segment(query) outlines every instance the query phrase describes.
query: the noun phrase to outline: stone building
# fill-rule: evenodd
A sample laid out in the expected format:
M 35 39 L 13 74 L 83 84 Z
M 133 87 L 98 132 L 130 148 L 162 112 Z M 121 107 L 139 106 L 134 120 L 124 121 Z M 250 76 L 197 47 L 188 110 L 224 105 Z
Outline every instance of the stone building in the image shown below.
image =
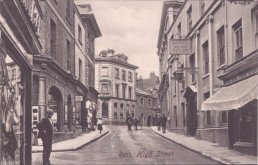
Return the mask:
M 67 0 L 68 1 L 56 0 L 53 1 L 47 0 L 39 3 L 43 13 L 44 18 L 40 27 L 39 34 L 40 42 L 42 46 L 41 54 L 34 57 L 33 60 L 33 81 L 32 100 L 33 110 L 39 112 L 39 119 L 41 119 L 45 116 L 45 112 L 48 107 L 54 110 L 54 114 L 52 118 L 54 125 L 54 140 L 69 135 L 65 132 L 71 132 L 75 133 L 75 119 L 74 117 L 76 113 L 75 98 L 78 94 L 77 88 L 85 91 L 86 89 L 81 82 L 76 79 L 75 70 L 75 55 L 74 14 L 74 6 L 73 1 Z
M 226 0 L 218 1 L 197 1 L 187 0 L 181 6 L 180 10 L 175 16 L 172 22 L 167 22 L 168 15 L 162 15 L 158 46 L 160 59 L 160 66 L 164 72 L 162 75 L 161 84 L 165 84 L 168 95 L 166 103 L 172 119 L 171 130 L 180 133 L 217 143 L 221 145 L 251 154 L 257 154 L 257 95 L 257 74 L 257 53 L 257 3 L 251 2 L 244 4 L 232 3 Z M 163 13 L 167 13 L 168 9 L 163 7 Z M 183 46 L 186 49 L 179 49 Z M 162 94 L 164 90 L 160 90 Z
M 127 61 L 128 57 L 123 54 L 114 54 L 114 50 L 108 49 L 109 50 L 104 50 L 100 52 L 99 56 L 95 58 L 95 76 L 96 74 L 95 82 L 95 86 L 98 91 L 100 91 L 99 100 L 100 98 L 100 104 L 99 116 L 103 117 L 105 121 L 120 122 L 120 123 L 125 121 L 126 115 L 128 112 L 131 116 L 135 116 L 136 104 L 136 95 L 135 88 L 136 84 L 135 71 L 138 67 L 128 63 Z
M 78 92 L 78 96 L 76 102 L 76 108 L 79 111 L 76 113 L 77 125 L 82 125 L 84 131 L 86 126 L 86 118 L 89 113 L 93 113 L 94 119 L 96 121 L 96 106 L 91 110 L 94 112 L 86 112 L 86 100 L 91 100 L 91 106 L 96 105 L 97 101 L 98 97 L 98 92 L 96 91 L 94 86 L 95 82 L 95 78 L 94 74 L 95 64 L 94 58 L 95 54 L 95 38 L 100 37 L 101 33 L 91 8 L 90 4 L 80 5 L 75 3 L 74 7 L 75 9 L 75 20 L 74 18 L 75 24 L 75 75 L 77 80 L 82 83 L 81 88 L 78 86 L 77 88 Z M 83 85 L 87 89 L 83 91 Z

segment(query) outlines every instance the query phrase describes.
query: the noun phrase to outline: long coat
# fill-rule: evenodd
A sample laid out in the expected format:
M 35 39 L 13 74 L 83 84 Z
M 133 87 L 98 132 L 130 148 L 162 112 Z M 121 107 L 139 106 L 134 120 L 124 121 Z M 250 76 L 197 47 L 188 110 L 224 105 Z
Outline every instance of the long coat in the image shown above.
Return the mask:
M 39 129 L 38 137 L 42 139 L 42 141 L 44 141 L 52 143 L 53 128 L 51 123 L 48 118 L 44 118 L 40 121 L 41 122 L 37 124 L 37 128 Z

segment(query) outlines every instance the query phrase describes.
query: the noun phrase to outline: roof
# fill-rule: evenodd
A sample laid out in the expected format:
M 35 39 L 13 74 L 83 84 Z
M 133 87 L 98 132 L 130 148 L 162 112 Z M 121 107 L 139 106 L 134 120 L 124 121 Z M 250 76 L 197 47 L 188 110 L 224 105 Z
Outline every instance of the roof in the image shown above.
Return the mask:
M 136 94 L 147 95 L 147 96 L 151 96 L 152 95 L 138 88 L 136 88 Z

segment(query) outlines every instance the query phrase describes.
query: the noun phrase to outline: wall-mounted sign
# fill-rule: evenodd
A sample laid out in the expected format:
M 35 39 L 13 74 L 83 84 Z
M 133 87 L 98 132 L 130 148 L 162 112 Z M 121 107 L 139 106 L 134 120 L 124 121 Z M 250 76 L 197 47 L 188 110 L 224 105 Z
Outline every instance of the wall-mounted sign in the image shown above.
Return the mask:
M 80 102 L 83 101 L 83 96 L 75 96 L 75 100 L 76 102 Z
M 170 54 L 177 55 L 187 55 L 192 54 L 191 41 L 192 40 L 186 39 L 172 39 L 170 42 Z

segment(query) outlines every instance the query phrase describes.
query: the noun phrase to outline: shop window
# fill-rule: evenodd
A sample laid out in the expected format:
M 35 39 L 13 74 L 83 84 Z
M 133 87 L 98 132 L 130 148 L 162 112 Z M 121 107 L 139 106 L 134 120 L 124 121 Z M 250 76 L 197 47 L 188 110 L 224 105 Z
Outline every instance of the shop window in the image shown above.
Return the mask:
M 209 72 L 209 54 L 208 45 L 208 41 L 207 41 L 202 45 L 203 55 L 203 60 L 204 66 L 203 64 L 204 68 L 204 75 L 208 74 Z
M 210 125 L 211 123 L 211 113 L 212 112 L 208 111 L 206 113 L 206 121 L 207 125 Z
M 220 66 L 224 64 L 225 64 L 225 37 L 224 30 L 224 26 L 218 30 L 217 33 L 217 45 L 218 61 L 218 65 Z
M 228 122 L 227 112 L 221 112 L 221 120 L 222 124 L 224 124 Z
M 238 21 L 233 26 L 234 35 L 233 39 L 234 37 L 234 43 L 233 41 L 235 52 L 235 61 L 236 61 L 240 60 L 243 56 L 243 45 L 242 30 L 242 21 L 240 20 Z

